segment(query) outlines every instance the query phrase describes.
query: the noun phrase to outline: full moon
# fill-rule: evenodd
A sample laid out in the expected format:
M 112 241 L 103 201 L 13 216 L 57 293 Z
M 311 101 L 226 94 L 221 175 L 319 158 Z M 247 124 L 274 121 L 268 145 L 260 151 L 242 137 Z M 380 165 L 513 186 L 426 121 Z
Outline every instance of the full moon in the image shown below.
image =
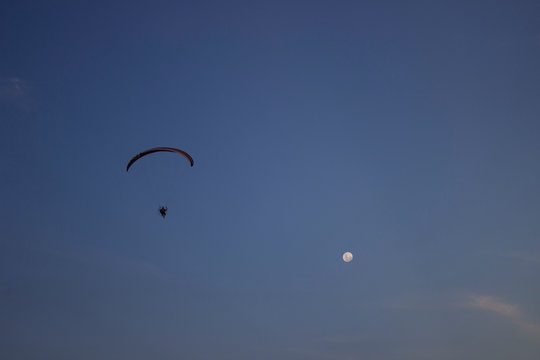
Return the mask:
M 345 252 L 342 257 L 344 262 L 348 262 L 347 263 L 352 261 L 353 260 L 353 256 L 351 252 Z

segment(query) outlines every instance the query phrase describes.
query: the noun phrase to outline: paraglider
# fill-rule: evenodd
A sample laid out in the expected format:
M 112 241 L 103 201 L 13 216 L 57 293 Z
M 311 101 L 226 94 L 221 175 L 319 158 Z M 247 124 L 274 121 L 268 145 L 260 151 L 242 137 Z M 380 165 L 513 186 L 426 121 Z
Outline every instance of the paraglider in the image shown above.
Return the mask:
M 168 147 L 155 147 L 157 148 L 152 148 L 144 151 L 134 156 L 127 164 L 126 171 L 129 171 L 130 168 L 136 161 L 145 156 L 157 152 L 169 152 L 176 153 L 186 158 L 189 161 L 191 168 L 194 164 L 193 158 L 186 152 L 182 150 L 176 148 Z M 158 210 L 160 215 L 165 218 L 168 210 L 166 206 L 161 206 Z
M 167 211 L 168 210 L 166 206 L 162 206 L 159 208 L 159 212 L 162 217 L 165 218 Z

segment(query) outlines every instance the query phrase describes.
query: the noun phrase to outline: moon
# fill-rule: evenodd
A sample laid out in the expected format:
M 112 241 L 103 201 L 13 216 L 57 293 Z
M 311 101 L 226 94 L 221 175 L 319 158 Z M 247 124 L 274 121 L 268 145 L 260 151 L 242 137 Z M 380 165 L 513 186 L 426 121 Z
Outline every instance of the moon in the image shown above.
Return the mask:
M 353 259 L 353 254 L 350 252 L 345 252 L 342 257 L 344 262 L 348 262 L 347 263 L 352 261 Z

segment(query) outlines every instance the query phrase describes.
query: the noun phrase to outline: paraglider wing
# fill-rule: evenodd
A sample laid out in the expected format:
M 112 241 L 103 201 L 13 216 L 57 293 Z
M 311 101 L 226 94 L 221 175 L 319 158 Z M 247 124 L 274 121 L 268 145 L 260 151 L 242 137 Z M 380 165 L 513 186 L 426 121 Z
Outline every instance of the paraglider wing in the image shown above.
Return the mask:
M 191 166 L 195 165 L 194 164 L 193 158 L 186 152 L 182 150 L 176 148 L 166 147 L 155 147 L 157 148 L 152 148 L 142 152 L 138 154 L 131 159 L 127 165 L 126 170 L 127 171 L 128 171 L 132 164 L 139 159 L 149 154 L 156 152 L 170 152 L 177 153 L 183 156 L 189 161 Z

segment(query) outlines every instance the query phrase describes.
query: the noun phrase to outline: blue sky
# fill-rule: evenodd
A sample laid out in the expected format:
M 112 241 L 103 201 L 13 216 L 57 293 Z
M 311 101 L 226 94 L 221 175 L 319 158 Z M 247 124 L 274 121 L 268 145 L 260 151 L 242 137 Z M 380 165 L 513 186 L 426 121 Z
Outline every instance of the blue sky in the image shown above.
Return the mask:
M 34 359 L 326 359 L 537 359 L 540 355 L 540 185 L 540 6 L 535 1 L 182 1 L 20 1 L 0 4 L 0 161 L 0 353 L 11 360 Z M 157 146 L 179 147 L 193 155 L 195 166 L 172 154 L 153 154 L 139 161 L 126 174 L 125 165 L 138 151 Z M 351 264 L 340 260 L 346 250 L 355 254 Z M 163 203 L 170 209 L 164 220 L 156 210 Z

